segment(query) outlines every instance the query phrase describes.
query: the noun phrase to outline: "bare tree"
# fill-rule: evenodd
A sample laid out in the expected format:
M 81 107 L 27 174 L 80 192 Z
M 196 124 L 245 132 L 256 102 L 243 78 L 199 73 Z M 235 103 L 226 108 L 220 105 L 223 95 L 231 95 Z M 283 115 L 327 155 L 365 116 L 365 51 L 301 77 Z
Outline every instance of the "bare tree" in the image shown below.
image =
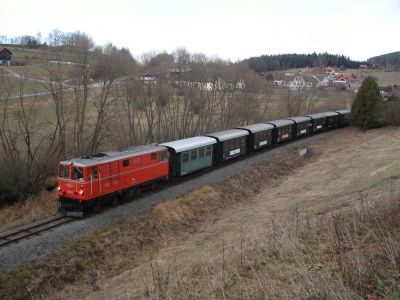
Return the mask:
M 288 87 L 287 92 L 283 99 L 283 103 L 285 103 L 287 114 L 289 116 L 303 115 L 308 113 L 313 112 L 317 104 L 320 99 L 321 92 L 317 87 L 310 88 L 303 88 L 292 90 Z
M 94 93 L 94 101 L 97 111 L 95 122 L 91 135 L 88 147 L 88 151 L 91 152 L 97 151 L 102 139 L 102 133 L 107 125 L 107 120 L 110 116 L 109 111 L 113 99 L 120 98 L 119 91 L 115 86 L 119 83 L 120 80 L 124 80 L 124 77 L 134 72 L 136 63 L 130 54 L 128 50 L 124 49 L 119 50 L 113 45 L 109 44 L 100 52 L 95 56 L 96 62 L 94 66 L 92 78 L 99 83 L 98 84 L 100 90 L 98 93 Z

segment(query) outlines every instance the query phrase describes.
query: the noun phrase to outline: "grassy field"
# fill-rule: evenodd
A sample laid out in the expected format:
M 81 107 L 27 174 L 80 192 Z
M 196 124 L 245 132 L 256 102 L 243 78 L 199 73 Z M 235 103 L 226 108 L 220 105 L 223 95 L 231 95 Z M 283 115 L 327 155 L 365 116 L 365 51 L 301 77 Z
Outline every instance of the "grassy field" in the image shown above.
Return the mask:
M 209 299 L 311 298 L 316 299 L 353 298 L 396 298 L 400 293 L 397 248 L 400 241 L 398 220 L 400 188 L 400 132 L 398 128 L 384 128 L 364 132 L 348 129 L 337 132 L 311 146 L 309 159 L 303 160 L 293 151 L 277 156 L 273 161 L 260 164 L 252 171 L 247 171 L 221 183 L 203 188 L 178 199 L 154 206 L 150 212 L 126 222 L 98 230 L 92 234 L 68 243 L 44 262 L 35 266 L 34 281 L 28 267 L 11 273 L 0 273 L 0 279 L 10 284 L 5 286 L 5 292 L 18 288 L 19 293 L 28 287 L 33 295 L 62 299 L 120 299 L 135 298 L 180 299 L 194 298 Z M 53 278 L 52 284 L 42 285 L 42 281 L 49 277 Z
M 12 58 L 15 61 L 29 65 L 36 64 L 41 64 L 48 60 L 58 60 L 76 62 L 76 56 L 72 53 L 68 52 L 56 51 L 47 49 L 37 48 L 39 49 L 34 49 L 10 46 L 6 45 L 6 46 L 0 44 L 0 48 L 7 47 L 13 54 Z
M 377 79 L 378 85 L 382 87 L 386 87 L 386 86 L 395 84 L 400 85 L 400 71 L 384 70 L 373 70 L 353 69 L 345 69 L 340 73 L 354 73 L 357 77 L 356 83 L 360 83 L 367 76 L 371 76 Z M 283 72 L 290 73 L 298 73 L 299 71 L 303 71 L 303 69 L 290 69 Z M 314 73 L 314 70 L 311 68 L 305 71 L 306 73 L 309 72 Z
M 377 79 L 378 85 L 382 87 L 385 87 L 390 85 L 392 86 L 395 84 L 400 85 L 400 71 L 377 70 L 361 70 L 357 69 L 359 70 L 352 70 L 358 77 L 361 81 L 366 76 L 371 76 Z

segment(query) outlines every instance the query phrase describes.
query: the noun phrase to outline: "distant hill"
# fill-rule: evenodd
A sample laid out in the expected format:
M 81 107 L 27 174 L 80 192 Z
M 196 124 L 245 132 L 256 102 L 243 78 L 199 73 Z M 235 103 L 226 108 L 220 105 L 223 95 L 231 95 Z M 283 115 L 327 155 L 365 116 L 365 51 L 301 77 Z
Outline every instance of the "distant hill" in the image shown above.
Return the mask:
M 331 66 L 340 67 L 342 66 L 346 68 L 356 69 L 365 62 L 355 61 L 343 55 L 324 53 L 316 54 L 315 52 L 311 54 L 289 54 L 267 55 L 263 55 L 256 57 L 252 57 L 246 60 L 250 68 L 251 68 L 258 72 L 275 71 L 295 68 L 316 67 L 322 67 Z
M 399 51 L 391 53 L 385 54 L 378 56 L 373 57 L 368 59 L 367 62 L 371 64 L 376 64 L 380 66 L 381 67 L 393 69 L 400 69 L 400 51 Z

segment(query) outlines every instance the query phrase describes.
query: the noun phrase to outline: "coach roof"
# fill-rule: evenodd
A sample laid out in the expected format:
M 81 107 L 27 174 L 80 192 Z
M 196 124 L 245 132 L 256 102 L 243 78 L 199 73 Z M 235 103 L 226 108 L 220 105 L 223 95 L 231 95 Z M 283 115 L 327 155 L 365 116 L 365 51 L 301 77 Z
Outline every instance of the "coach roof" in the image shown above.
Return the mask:
M 217 142 L 214 138 L 203 136 L 199 136 L 195 137 L 190 138 L 173 141 L 160 144 L 162 146 L 168 147 L 174 149 L 176 153 L 205 146 L 214 144 Z
M 219 141 L 223 141 L 227 140 L 244 136 L 249 135 L 249 132 L 245 130 L 241 129 L 230 129 L 232 130 L 221 131 L 207 134 L 204 136 L 212 137 L 216 138 Z
M 296 117 L 291 117 L 286 119 L 291 120 L 292 120 L 296 123 L 300 123 L 304 122 L 311 121 L 311 117 L 307 116 L 298 116 Z
M 279 119 L 279 120 L 268 121 L 267 123 L 271 124 L 277 127 L 281 127 L 294 124 L 294 121 L 292 120 L 283 119 Z
M 328 117 L 332 116 L 336 116 L 340 115 L 336 112 L 330 111 L 329 112 L 325 112 L 322 114 L 324 114 Z
M 237 129 L 245 129 L 250 131 L 253 133 L 255 133 L 272 129 L 274 128 L 274 126 L 270 124 L 260 123 L 256 123 L 258 124 L 254 124 L 245 126 L 237 127 Z
M 352 112 L 349 110 L 337 110 L 336 112 L 340 114 L 349 114 Z
M 317 119 L 326 118 L 326 115 L 323 113 L 318 113 L 314 114 L 306 115 L 307 117 L 311 117 L 313 119 Z

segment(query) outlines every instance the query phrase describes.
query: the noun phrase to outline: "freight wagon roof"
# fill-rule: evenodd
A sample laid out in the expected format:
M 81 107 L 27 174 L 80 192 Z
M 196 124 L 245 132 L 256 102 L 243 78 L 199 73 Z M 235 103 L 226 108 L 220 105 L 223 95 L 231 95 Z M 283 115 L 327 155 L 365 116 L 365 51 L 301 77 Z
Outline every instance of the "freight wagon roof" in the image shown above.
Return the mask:
M 161 146 L 165 146 L 174 149 L 176 153 L 205 146 L 214 144 L 217 142 L 214 138 L 202 136 L 199 136 L 195 137 L 173 141 L 165 143 L 160 144 Z
M 206 134 L 206 136 L 211 137 L 217 138 L 219 141 L 223 141 L 227 140 L 244 136 L 249 135 L 249 132 L 245 130 L 241 129 L 232 129 L 230 130 L 222 131 Z
M 286 119 L 291 120 L 292 120 L 296 123 L 306 122 L 311 121 L 311 117 L 307 116 L 299 116 L 295 117 L 291 117 Z
M 245 129 L 249 130 L 253 133 L 255 133 L 272 129 L 274 128 L 274 126 L 270 124 L 258 123 L 256 124 L 254 124 L 245 126 L 237 127 L 237 129 Z
M 76 166 L 85 167 L 101 164 L 131 157 L 139 156 L 145 154 L 159 151 L 166 150 L 166 148 L 162 146 L 154 145 L 145 145 L 141 146 L 135 146 L 126 148 L 121 150 L 113 151 L 102 152 L 95 154 L 72 159 L 59 162 L 62 164 L 70 164 L 72 161 L 72 165 Z
M 306 115 L 307 117 L 311 117 L 313 119 L 317 119 L 326 118 L 326 115 L 323 113 L 318 113 L 314 114 Z
M 349 114 L 352 112 L 349 110 L 337 110 L 336 112 L 340 114 Z
M 268 121 L 267 123 L 274 125 L 277 127 L 281 127 L 294 124 L 294 121 L 285 119 L 280 119 L 278 120 Z
M 324 113 L 327 117 L 332 116 L 338 116 L 338 113 L 336 112 L 331 111 L 329 112 L 324 112 L 323 115 Z

